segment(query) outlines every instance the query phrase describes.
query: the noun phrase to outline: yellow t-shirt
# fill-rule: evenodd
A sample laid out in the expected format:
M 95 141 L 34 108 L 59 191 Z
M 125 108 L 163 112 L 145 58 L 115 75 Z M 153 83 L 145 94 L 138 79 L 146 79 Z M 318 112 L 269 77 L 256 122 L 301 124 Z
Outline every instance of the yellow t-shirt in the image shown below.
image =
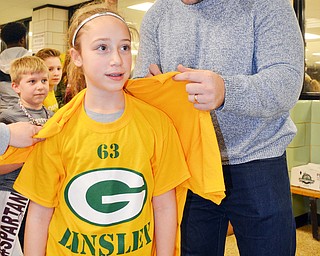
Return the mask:
M 54 112 L 58 112 L 56 111 L 60 108 L 59 107 L 57 100 L 55 96 L 54 90 L 50 91 L 49 91 L 47 96 L 44 101 L 43 104 L 46 108 Z
M 50 136 L 45 141 L 37 144 L 28 157 L 21 172 L 14 185 L 15 190 L 41 205 L 55 208 L 50 224 L 46 256 L 65 255 L 123 255 L 153 255 L 154 249 L 154 224 L 152 204 L 152 197 L 162 194 L 174 188 L 190 177 L 176 130 L 167 116 L 155 108 L 131 96 L 126 94 L 125 111 L 119 119 L 111 123 L 99 123 L 89 118 L 86 114 L 83 107 L 83 99 L 85 90 L 78 94 L 70 106 L 57 113 L 47 123 L 46 136 Z
M 177 130 L 192 177 L 184 184 L 186 188 L 190 188 L 194 192 L 219 204 L 224 197 L 224 183 L 219 149 L 214 129 L 209 111 L 200 111 L 195 109 L 192 103 L 188 102 L 185 88 L 186 82 L 181 82 L 173 81 L 172 77 L 177 72 L 172 72 L 148 78 L 142 78 L 128 81 L 125 90 L 134 96 L 164 111 L 172 120 Z M 64 124 L 72 114 L 72 106 L 80 99 L 74 98 L 71 105 L 64 107 L 62 111 L 58 111 L 46 124 L 36 137 L 49 137 L 60 131 Z M 5 154 L 0 157 L 0 164 L 20 163 L 25 161 L 32 148 L 18 148 L 9 147 Z
M 192 103 L 188 102 L 185 88 L 186 82 L 178 82 L 171 79 L 175 72 L 165 74 L 148 78 L 129 80 L 126 86 L 126 91 L 131 94 L 151 104 L 164 111 L 172 120 L 178 133 L 192 178 L 178 186 L 176 190 L 178 202 L 178 219 L 180 224 L 182 216 L 185 199 L 187 190 L 189 189 L 203 197 L 211 200 L 218 205 L 225 196 L 225 190 L 221 162 L 219 149 L 209 111 L 199 111 L 194 108 Z M 39 133 L 37 137 L 49 137 L 59 132 L 63 126 L 73 114 L 73 108 L 82 100 L 76 97 L 70 103 L 66 105 L 53 116 Z M 31 151 L 32 147 L 20 149 L 9 147 L 5 154 L 0 157 L 0 164 L 7 164 L 24 162 Z M 178 235 L 177 246 L 177 255 L 179 255 L 179 237 Z

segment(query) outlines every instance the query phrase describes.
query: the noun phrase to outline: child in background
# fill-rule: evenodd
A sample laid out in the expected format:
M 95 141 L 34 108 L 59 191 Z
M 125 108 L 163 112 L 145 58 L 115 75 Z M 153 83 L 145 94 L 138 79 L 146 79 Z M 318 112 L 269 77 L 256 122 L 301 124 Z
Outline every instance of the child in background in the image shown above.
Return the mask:
M 70 60 L 70 56 L 69 56 L 68 52 L 64 53 L 60 56 L 60 57 L 62 64 L 62 74 L 60 83 L 57 85 L 57 89 L 55 90 L 55 94 L 59 107 L 60 108 L 64 106 L 67 102 L 66 101 L 66 91 L 68 84 L 67 74 L 67 70 L 68 64 Z
M 130 31 L 123 18 L 101 5 L 91 4 L 78 9 L 70 23 L 68 40 L 71 55 L 69 85 L 77 86 L 74 81 L 86 81 L 86 88 L 80 92 L 66 105 L 55 114 L 42 131 L 50 134 L 45 141 L 38 143 L 31 152 L 14 186 L 15 189 L 30 199 L 25 236 L 25 256 L 44 255 L 69 255 L 73 254 L 96 255 L 142 255 L 173 256 L 177 229 L 177 214 L 175 192 L 175 187 L 190 177 L 178 136 L 170 119 L 161 111 L 125 93 L 123 88 L 130 75 L 132 60 Z
M 49 70 L 49 90 L 48 95 L 45 100 L 44 102 L 44 106 L 48 108 L 50 110 L 54 112 L 56 112 L 59 108 L 59 106 L 57 100 L 55 96 L 55 88 L 57 87 L 61 80 L 62 76 L 62 64 L 60 58 L 60 51 L 50 48 L 44 48 L 40 50 L 34 55 L 44 60 L 44 61 Z
M 71 100 L 73 96 L 70 90 L 70 86 L 68 80 L 68 67 L 71 60 L 71 58 L 69 53 L 68 51 L 65 55 L 64 63 L 62 71 L 61 87 L 65 88 L 64 89 L 64 93 L 61 93 L 61 100 L 63 103 L 63 105 L 67 103 Z M 82 84 L 84 84 L 82 89 L 86 88 L 85 87 L 85 81 L 82 81 Z M 79 92 L 80 90 L 76 91 Z M 77 88 L 79 87 L 78 85 Z
M 48 93 L 49 86 L 48 77 L 48 69 L 42 60 L 37 57 L 28 56 L 17 59 L 11 65 L 10 70 L 10 74 L 12 82 L 12 88 L 19 96 L 19 100 L 17 104 L 3 111 L 0 115 L 0 122 L 7 124 L 19 122 L 28 122 L 41 127 L 53 114 L 43 106 L 43 102 Z M 0 226 L 1 238 L 8 237 L 1 242 L 0 252 L 5 253 L 0 255 L 10 255 L 9 250 L 14 256 L 22 255 L 20 244 L 23 246 L 23 236 L 24 230 L 21 216 L 23 217 L 27 206 L 28 200 L 16 192 L 13 188 L 13 184 L 17 177 L 22 167 L 23 163 L 0 166 Z M 14 231 L 8 232 L 8 224 L 7 220 L 9 210 L 16 214 L 10 214 L 11 223 L 14 223 Z M 12 198 L 19 200 L 15 202 Z M 19 231 L 19 240 L 17 237 Z

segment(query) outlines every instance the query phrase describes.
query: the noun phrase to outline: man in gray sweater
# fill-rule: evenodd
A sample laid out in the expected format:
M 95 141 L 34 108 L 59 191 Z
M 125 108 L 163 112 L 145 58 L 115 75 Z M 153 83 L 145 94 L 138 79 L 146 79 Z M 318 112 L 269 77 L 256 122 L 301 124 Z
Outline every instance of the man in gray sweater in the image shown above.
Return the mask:
M 223 255 L 228 222 L 232 223 L 236 237 L 240 255 L 255 256 L 288 256 L 295 255 L 295 224 L 293 215 L 285 149 L 296 134 L 296 128 L 289 115 L 289 111 L 296 103 L 302 88 L 304 68 L 304 46 L 300 30 L 290 0 L 157 0 L 153 6 L 145 15 L 141 27 L 141 39 L 138 57 L 134 72 L 134 77 L 142 77 L 177 70 L 182 73 L 175 76 L 175 80 L 187 80 L 191 82 L 186 86 L 189 101 L 199 110 L 210 111 L 220 147 L 226 188 L 226 197 L 219 206 L 189 191 L 185 207 L 181 228 L 181 255 L 204 256 Z

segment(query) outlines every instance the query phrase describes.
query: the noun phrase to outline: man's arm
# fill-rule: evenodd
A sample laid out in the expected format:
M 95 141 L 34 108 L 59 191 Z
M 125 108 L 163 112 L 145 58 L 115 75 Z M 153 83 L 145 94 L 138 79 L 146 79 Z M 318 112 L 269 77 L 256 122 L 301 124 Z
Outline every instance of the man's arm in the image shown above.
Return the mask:
M 3 155 L 7 148 L 9 144 L 10 138 L 10 132 L 9 128 L 6 124 L 2 123 L 0 123 L 0 155 Z
M 156 8 L 150 8 L 144 16 L 142 22 L 140 26 L 140 34 L 139 32 L 140 38 L 139 49 L 137 58 L 133 72 L 133 78 L 142 78 L 147 76 L 156 75 L 163 72 L 158 68 L 160 72 L 153 73 L 150 69 L 150 65 L 153 64 L 157 65 L 157 68 L 160 64 L 159 47 L 156 31 L 154 28 L 157 27 L 157 24 L 160 20 L 162 16 L 161 7 L 160 9 Z M 153 5 L 161 5 L 161 1 L 158 2 Z
M 161 195 L 153 197 L 153 204 L 155 224 L 155 232 L 156 248 L 157 256 L 172 256 L 174 255 L 176 236 L 178 226 L 177 223 L 177 209 L 176 202 L 175 189 L 173 189 Z
M 6 174 L 16 170 L 17 169 L 21 167 L 22 167 L 23 163 L 16 163 L 18 164 L 14 164 L 2 165 L 0 167 L 0 175 Z
M 44 139 L 34 138 L 32 137 L 40 131 L 42 127 L 30 124 L 31 123 L 25 122 L 16 122 L 18 123 L 14 123 L 7 125 L 3 124 L 5 123 L 0 123 L 0 155 L 2 155 L 6 150 L 9 145 L 17 148 L 26 147 L 30 146 Z

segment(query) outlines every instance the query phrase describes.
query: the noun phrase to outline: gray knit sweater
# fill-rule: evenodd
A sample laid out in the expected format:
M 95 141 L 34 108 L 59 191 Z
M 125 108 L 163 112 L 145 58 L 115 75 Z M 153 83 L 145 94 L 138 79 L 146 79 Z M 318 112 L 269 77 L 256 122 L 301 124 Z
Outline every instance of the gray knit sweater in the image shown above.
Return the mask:
M 211 113 L 218 137 L 222 158 L 224 164 L 237 164 L 259 159 L 281 156 L 296 133 L 296 128 L 289 116 L 289 111 L 297 101 L 301 90 L 304 70 L 304 47 L 299 27 L 293 9 L 289 0 L 205 0 L 195 5 L 185 5 L 179 0 L 157 0 L 151 9 L 145 15 L 141 26 L 140 37 L 140 47 L 133 77 L 145 77 L 150 63 L 158 64 L 163 72 L 174 71 L 179 63 L 191 68 L 212 70 L 220 74 L 224 79 L 226 92 L 224 105 Z

